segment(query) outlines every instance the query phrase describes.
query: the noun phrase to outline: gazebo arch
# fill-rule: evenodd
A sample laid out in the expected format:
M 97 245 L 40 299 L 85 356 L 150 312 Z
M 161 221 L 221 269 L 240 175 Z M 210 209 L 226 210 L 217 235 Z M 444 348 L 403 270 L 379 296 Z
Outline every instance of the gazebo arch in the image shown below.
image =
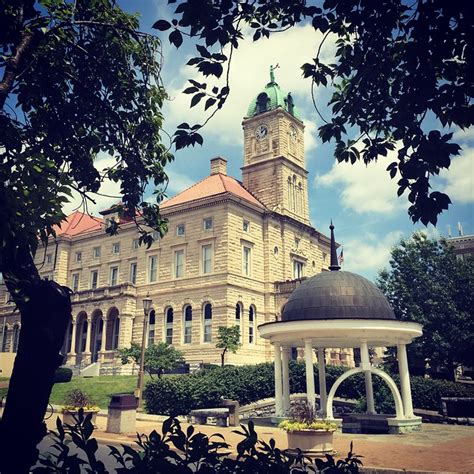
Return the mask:
M 371 367 L 370 372 L 380 376 L 385 381 L 391 392 L 395 403 L 396 417 L 402 419 L 405 415 L 401 396 L 395 383 L 391 377 L 385 372 L 379 369 Z M 327 404 L 326 411 L 328 419 L 333 419 L 333 402 L 336 391 L 342 383 L 344 381 L 350 377 L 358 373 L 364 373 L 365 371 L 362 367 L 358 367 L 349 370 L 341 375 L 334 383 L 329 392 L 327 399 Z

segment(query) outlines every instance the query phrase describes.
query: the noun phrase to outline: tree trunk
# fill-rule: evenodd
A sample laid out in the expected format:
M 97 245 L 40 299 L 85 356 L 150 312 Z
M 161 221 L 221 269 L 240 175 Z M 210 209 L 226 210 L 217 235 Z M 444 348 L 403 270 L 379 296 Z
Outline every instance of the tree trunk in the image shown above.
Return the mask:
M 225 348 L 221 354 L 221 367 L 224 367 L 225 363 L 225 354 L 227 350 L 227 348 Z
M 28 473 L 31 465 L 35 463 L 38 453 L 36 446 L 46 433 L 46 426 L 43 420 L 54 381 L 54 372 L 63 360 L 60 352 L 71 315 L 70 290 L 52 281 L 40 279 L 29 252 L 23 252 L 16 247 L 15 255 L 4 262 L 5 282 L 21 313 L 21 327 L 18 349 L 10 382 L 6 405 L 0 425 L 0 473 L 5 474 L 19 474 Z

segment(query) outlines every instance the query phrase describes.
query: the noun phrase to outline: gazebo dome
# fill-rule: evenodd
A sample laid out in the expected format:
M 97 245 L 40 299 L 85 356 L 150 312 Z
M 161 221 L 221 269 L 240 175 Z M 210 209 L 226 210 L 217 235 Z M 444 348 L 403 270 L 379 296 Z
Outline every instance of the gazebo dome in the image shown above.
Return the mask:
M 292 293 L 285 306 L 282 316 L 282 321 L 307 320 L 350 319 L 376 319 L 395 320 L 395 315 L 383 293 L 372 283 L 360 275 L 344 271 L 325 271 L 306 280 Z

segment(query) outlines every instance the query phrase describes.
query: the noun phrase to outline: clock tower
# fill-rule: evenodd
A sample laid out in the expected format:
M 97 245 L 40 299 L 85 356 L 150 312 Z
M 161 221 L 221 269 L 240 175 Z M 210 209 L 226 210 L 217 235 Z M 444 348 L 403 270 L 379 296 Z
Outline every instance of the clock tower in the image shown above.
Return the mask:
M 244 133 L 244 165 L 242 169 L 244 186 L 271 210 L 309 224 L 307 180 L 307 172 L 305 168 L 304 151 L 304 125 L 300 117 L 291 95 L 284 93 L 275 80 L 274 71 L 275 67 L 270 67 L 270 81 L 249 105 L 247 115 L 242 122 Z

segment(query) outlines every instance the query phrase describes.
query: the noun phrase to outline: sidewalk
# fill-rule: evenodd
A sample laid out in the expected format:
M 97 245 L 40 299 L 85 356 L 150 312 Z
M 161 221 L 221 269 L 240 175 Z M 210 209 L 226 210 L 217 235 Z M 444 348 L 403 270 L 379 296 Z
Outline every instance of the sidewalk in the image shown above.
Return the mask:
M 422 431 L 403 435 L 371 435 L 335 433 L 334 440 L 334 448 L 344 458 L 353 440 L 355 453 L 363 456 L 364 468 L 378 468 L 376 472 L 382 472 L 380 468 L 403 470 L 413 473 L 431 471 L 438 472 L 474 472 L 474 427 L 466 426 L 434 424 L 422 424 Z M 116 435 L 105 432 L 106 424 L 106 416 L 98 416 L 97 421 L 98 428 L 94 434 L 98 441 L 105 444 L 126 444 L 130 446 L 135 446 L 136 434 L 124 435 Z M 196 430 L 209 435 L 216 433 L 220 433 L 224 436 L 227 443 L 231 445 L 231 450 L 236 452 L 236 445 L 243 437 L 231 432 L 237 428 L 231 427 L 220 427 L 205 425 L 194 425 Z M 255 427 L 260 439 L 266 441 L 273 437 L 280 448 L 286 448 L 286 433 L 275 427 Z M 161 433 L 161 422 L 147 419 L 156 418 L 149 415 L 144 415 L 145 420 L 138 420 L 136 432 L 149 434 L 154 428 Z M 49 429 L 55 429 L 56 414 L 48 422 Z M 182 422 L 183 428 L 187 427 L 188 423 Z

